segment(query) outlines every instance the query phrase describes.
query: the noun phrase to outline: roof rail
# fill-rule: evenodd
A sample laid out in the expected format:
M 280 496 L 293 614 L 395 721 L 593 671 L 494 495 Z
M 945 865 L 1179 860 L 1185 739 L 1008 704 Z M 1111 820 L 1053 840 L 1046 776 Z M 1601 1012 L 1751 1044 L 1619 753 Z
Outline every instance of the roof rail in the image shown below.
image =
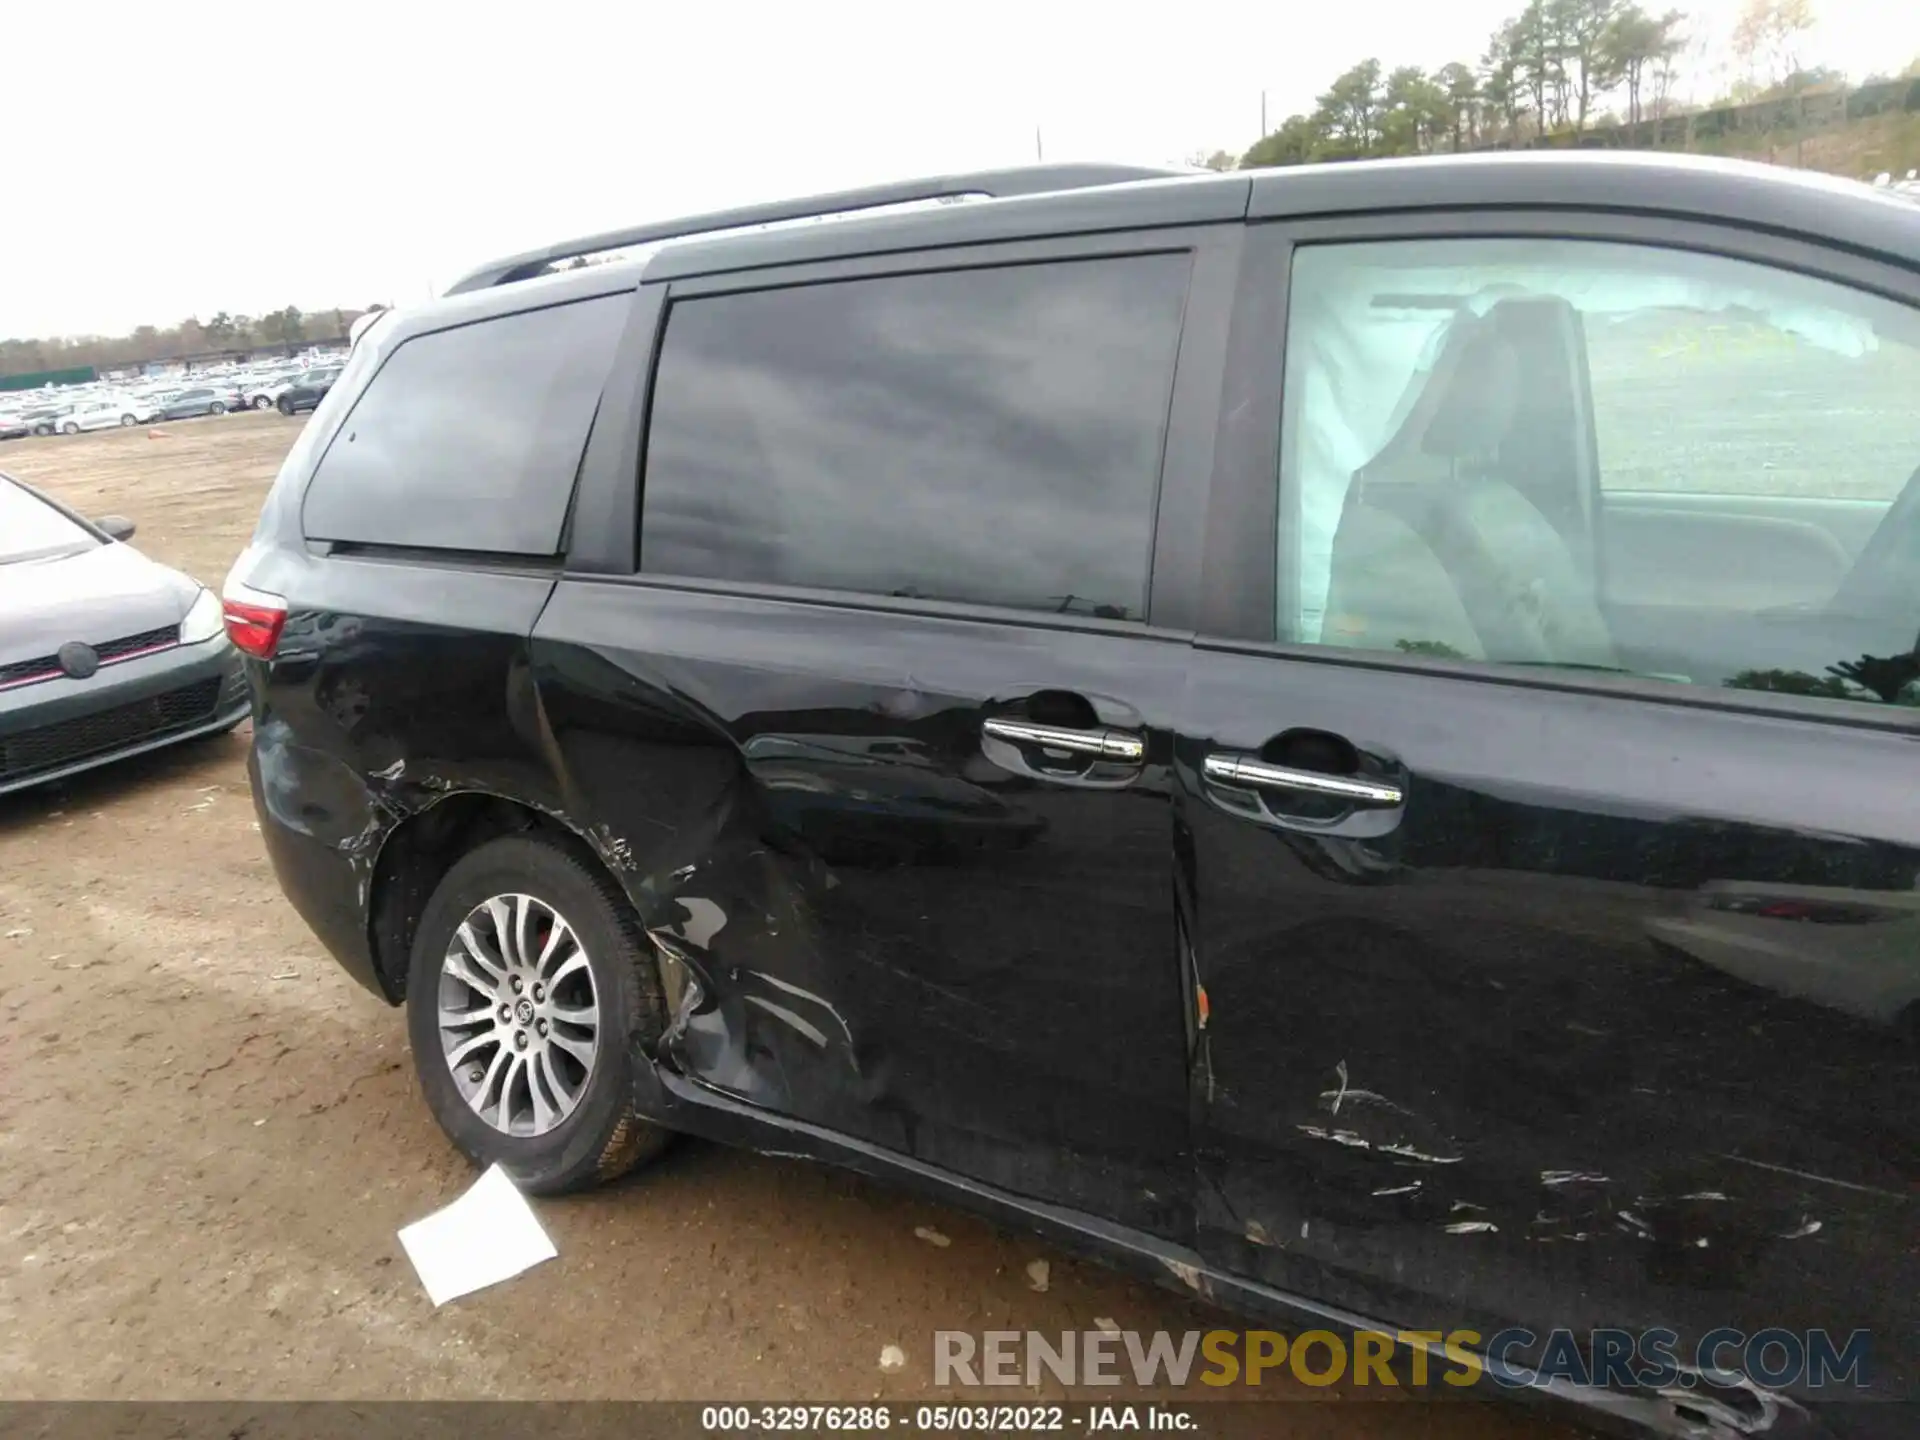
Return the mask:
M 444 293 L 454 295 L 532 278 L 556 262 L 612 250 L 724 230 L 813 218 L 919 201 L 977 195 L 999 198 L 1064 191 L 1181 175 L 1185 171 L 1110 164 L 1051 164 L 954 174 L 871 186 L 654 222 L 572 240 L 495 260 L 465 275 Z

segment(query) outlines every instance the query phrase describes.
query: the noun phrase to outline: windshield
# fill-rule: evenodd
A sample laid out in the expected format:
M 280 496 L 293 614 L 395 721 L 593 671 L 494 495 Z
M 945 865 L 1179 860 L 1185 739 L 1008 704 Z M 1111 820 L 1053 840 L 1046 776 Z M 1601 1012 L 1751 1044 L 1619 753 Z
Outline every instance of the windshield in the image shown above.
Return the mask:
M 0 564 L 55 558 L 90 549 L 99 543 L 94 536 L 59 511 L 4 476 L 0 476 Z

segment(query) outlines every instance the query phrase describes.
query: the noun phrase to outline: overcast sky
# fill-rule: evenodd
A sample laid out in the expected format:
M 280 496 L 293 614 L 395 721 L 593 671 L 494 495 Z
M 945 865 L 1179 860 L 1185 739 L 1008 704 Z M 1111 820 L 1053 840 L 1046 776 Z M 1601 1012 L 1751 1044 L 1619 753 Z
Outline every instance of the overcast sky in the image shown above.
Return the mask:
M 416 301 L 489 256 L 646 218 L 948 169 L 1021 163 L 1033 158 L 1037 125 L 1049 160 L 1098 158 L 1161 164 L 1220 147 L 1237 153 L 1258 137 L 1262 89 L 1272 123 L 1305 107 L 1338 71 L 1371 54 L 1388 66 L 1477 59 L 1491 30 L 1521 0 L 1370 0 L 1342 7 L 1287 3 L 1082 4 L 1077 0 L 785 4 L 738 0 L 709 7 L 568 0 L 522 5 L 353 0 L 227 5 L 213 24 L 192 7 L 99 0 L 84 9 L 4 4 L 6 138 L 0 141 L 0 336 L 117 332 L 214 312 Z M 1920 5 L 1883 0 L 1814 0 L 1823 21 L 1807 57 L 1859 75 L 1920 54 Z M 1677 0 L 1720 36 L 1738 0 Z M 1698 80 L 1704 98 L 1723 77 Z

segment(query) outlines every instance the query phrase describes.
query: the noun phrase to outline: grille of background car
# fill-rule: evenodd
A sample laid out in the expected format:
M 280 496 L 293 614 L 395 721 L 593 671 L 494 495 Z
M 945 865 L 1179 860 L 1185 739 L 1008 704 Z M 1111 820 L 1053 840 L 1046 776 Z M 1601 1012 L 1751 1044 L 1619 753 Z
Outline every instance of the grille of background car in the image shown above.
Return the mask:
M 0 782 L 10 782 L 212 720 L 220 693 L 220 680 L 215 677 L 127 704 L 104 709 L 0 738 Z
M 168 648 L 178 643 L 179 626 L 173 625 L 149 630 L 103 643 L 94 647 L 101 664 L 108 664 L 144 653 Z M 0 666 L 0 690 L 58 676 L 63 673 L 57 655 L 47 655 Z

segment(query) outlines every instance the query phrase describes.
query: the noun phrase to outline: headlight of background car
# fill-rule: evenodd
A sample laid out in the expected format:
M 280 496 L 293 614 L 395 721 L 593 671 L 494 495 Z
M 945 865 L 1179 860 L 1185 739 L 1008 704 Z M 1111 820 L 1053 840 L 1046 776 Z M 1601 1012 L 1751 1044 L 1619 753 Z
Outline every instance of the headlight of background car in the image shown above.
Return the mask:
M 224 619 L 220 600 L 210 589 L 202 589 L 180 626 L 180 642 L 188 645 L 202 643 L 224 633 Z

